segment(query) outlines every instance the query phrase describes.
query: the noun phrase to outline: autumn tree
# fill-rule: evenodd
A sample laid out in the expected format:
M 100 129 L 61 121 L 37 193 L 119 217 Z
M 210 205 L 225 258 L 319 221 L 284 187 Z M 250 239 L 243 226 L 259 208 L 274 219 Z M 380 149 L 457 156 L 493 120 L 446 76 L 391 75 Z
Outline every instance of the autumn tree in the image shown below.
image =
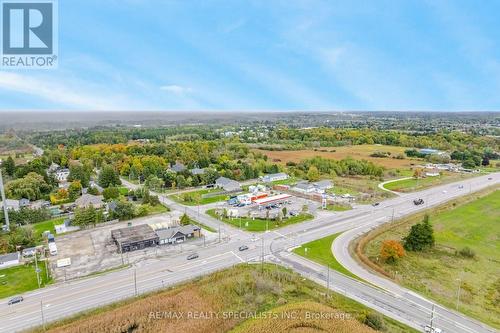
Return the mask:
M 402 245 L 399 241 L 393 240 L 385 240 L 382 244 L 381 250 L 380 251 L 380 255 L 386 262 L 390 263 L 394 263 L 405 255 L 405 251 Z

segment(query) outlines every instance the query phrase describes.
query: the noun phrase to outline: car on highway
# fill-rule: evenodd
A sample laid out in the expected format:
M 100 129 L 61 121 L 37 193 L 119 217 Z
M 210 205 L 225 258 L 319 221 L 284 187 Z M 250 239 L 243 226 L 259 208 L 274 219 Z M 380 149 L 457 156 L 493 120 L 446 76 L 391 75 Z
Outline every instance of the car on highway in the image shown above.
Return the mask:
M 188 255 L 187 260 L 192 260 L 197 258 L 200 256 L 196 253 L 191 253 L 193 254 Z
M 488 177 L 488 180 L 492 180 L 493 178 L 492 177 Z
M 8 301 L 8 305 L 11 305 L 22 302 L 24 300 L 22 296 L 17 296 L 13 298 Z
M 380 205 L 380 203 L 378 202 L 376 202 L 371 205 L 375 207 Z
M 459 185 L 458 187 L 459 189 L 463 189 L 465 187 L 463 185 Z
M 240 246 L 239 249 L 238 247 L 239 251 L 244 251 L 249 249 L 249 247 L 245 245 Z
M 413 203 L 416 205 L 420 205 L 424 203 L 424 200 L 421 198 L 413 200 Z
M 424 327 L 426 333 L 444 333 L 444 331 L 443 330 L 439 328 L 433 327 L 430 325 L 426 325 L 425 328 Z

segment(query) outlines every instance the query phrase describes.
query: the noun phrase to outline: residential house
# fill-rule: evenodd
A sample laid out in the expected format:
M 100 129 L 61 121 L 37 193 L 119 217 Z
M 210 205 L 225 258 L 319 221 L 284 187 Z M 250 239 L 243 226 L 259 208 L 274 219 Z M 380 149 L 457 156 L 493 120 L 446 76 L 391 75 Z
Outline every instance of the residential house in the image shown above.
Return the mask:
M 185 171 L 187 169 L 185 165 L 179 162 L 176 162 L 175 164 L 170 167 L 170 170 L 174 172 L 179 173 Z
M 189 224 L 184 226 L 177 226 L 165 229 L 156 230 L 156 234 L 158 235 L 159 239 L 159 245 L 180 243 L 185 241 L 190 238 L 199 237 L 201 236 L 201 228 L 197 226 Z
M 51 163 L 51 164 L 47 170 L 47 173 L 51 174 L 56 172 L 56 171 L 61 168 L 60 167 L 59 165 L 55 163 Z
M 5 268 L 14 266 L 19 265 L 20 261 L 20 253 L 18 252 L 14 252 L 16 253 L 10 253 L 2 255 L 0 255 L 0 268 Z
M 197 168 L 192 168 L 194 169 L 190 169 L 190 173 L 193 175 L 201 175 L 205 174 L 205 169 Z
M 266 183 L 277 181 L 285 180 L 289 178 L 289 175 L 285 173 L 276 173 L 272 174 L 268 174 L 260 177 L 261 180 Z
M 58 182 L 67 182 L 70 172 L 69 169 L 65 168 L 60 168 L 62 169 L 58 169 L 54 174 L 55 177 Z
M 101 208 L 104 206 L 103 197 L 101 196 L 97 196 L 89 194 L 85 194 L 78 198 L 75 202 L 76 206 L 80 208 L 87 208 L 92 206 L 93 207 L 97 209 Z
M 6 208 L 9 210 L 19 211 L 20 207 L 20 202 L 19 200 L 7 199 L 5 200 L 6 204 Z M 0 208 L 3 209 L 3 205 L 4 205 L 3 201 L 0 201 Z
M 292 190 L 293 190 L 300 193 L 316 193 L 323 194 L 329 189 L 333 187 L 333 185 L 332 181 L 328 180 L 322 180 L 317 182 L 312 183 L 306 182 L 300 182 L 293 187 Z
M 220 177 L 216 179 L 215 183 L 216 187 L 224 189 L 224 191 L 228 192 L 232 192 L 241 191 L 241 187 L 240 183 L 234 180 L 224 177 Z

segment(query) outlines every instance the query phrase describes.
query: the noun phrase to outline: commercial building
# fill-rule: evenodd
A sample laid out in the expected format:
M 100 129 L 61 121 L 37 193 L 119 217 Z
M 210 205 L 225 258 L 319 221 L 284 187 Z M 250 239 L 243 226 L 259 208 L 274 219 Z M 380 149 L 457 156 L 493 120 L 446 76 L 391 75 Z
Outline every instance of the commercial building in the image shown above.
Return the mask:
M 159 244 L 159 237 L 155 232 L 150 226 L 145 224 L 135 226 L 112 230 L 110 235 L 118 247 L 120 252 L 126 252 L 143 249 L 149 247 L 155 246 Z
M 283 201 L 288 199 L 291 198 L 291 195 L 287 194 L 280 194 L 255 200 L 253 201 L 258 205 L 263 205 L 270 204 Z

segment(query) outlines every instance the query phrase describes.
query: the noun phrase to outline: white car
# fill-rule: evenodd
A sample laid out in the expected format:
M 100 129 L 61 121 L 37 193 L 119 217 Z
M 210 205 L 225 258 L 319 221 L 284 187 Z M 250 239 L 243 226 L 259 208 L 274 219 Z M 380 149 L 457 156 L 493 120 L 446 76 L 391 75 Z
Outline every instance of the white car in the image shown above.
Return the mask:
M 430 326 L 431 325 L 426 325 L 425 328 L 425 332 L 428 333 L 444 333 L 444 331 L 442 329 Z

